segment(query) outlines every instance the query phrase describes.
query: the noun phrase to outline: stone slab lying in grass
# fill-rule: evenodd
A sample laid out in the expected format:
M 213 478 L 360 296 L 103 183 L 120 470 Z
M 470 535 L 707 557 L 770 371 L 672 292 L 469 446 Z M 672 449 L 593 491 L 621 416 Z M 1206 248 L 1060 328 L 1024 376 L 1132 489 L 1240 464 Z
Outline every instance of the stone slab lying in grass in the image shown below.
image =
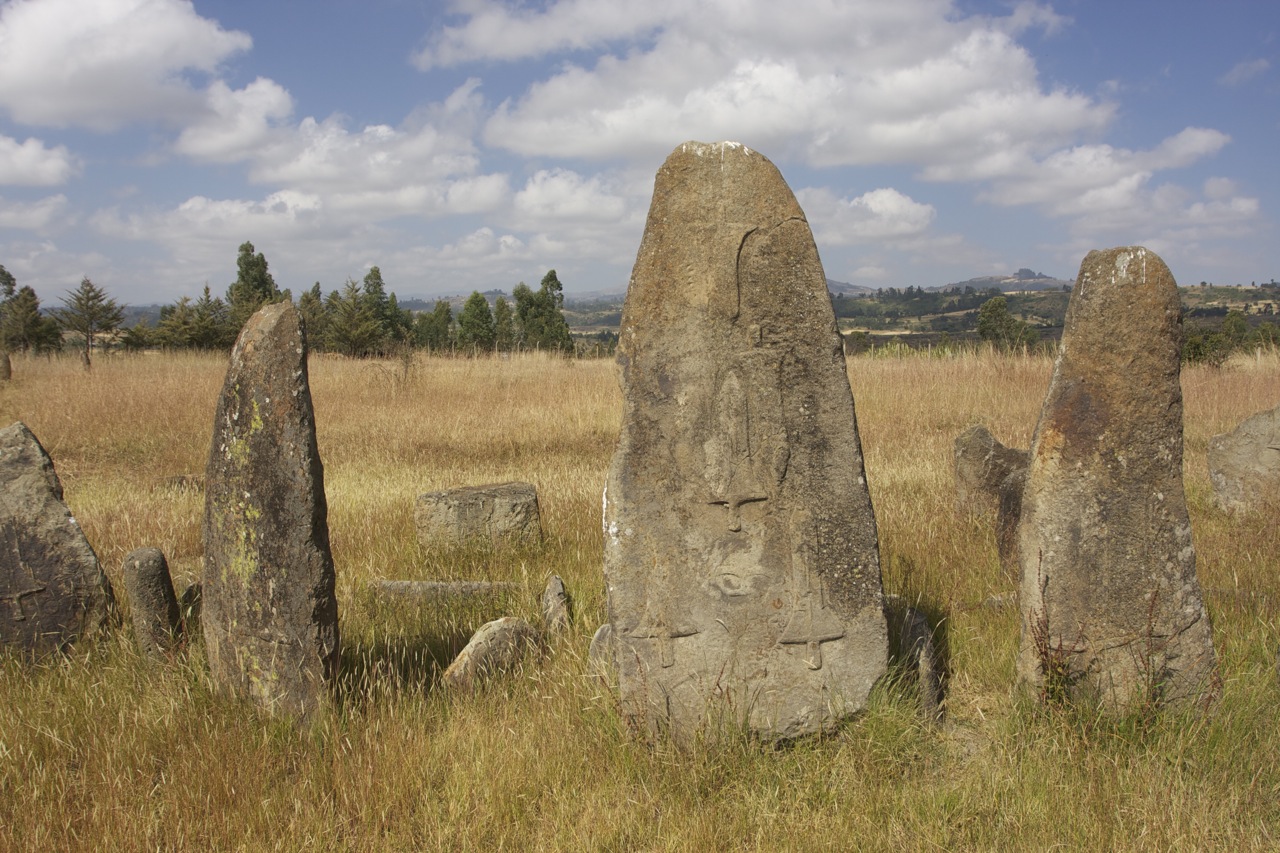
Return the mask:
M 540 542 L 542 535 L 539 506 L 535 485 L 528 483 L 509 482 L 436 491 L 419 495 L 415 505 L 415 525 L 419 540 L 425 547 L 443 543 L 460 544 L 479 541 L 488 542 L 513 541 Z

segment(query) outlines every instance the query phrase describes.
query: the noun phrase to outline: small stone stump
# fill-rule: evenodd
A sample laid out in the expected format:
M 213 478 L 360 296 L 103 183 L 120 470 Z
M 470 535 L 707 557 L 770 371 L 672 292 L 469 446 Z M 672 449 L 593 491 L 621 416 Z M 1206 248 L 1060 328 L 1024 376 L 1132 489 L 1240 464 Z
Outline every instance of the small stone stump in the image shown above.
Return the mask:
M 572 619 L 570 599 L 562 579 L 558 575 L 554 575 L 548 580 L 541 599 L 541 610 L 544 630 L 549 633 L 562 632 L 570 627 Z
M 1018 676 L 1044 695 L 1086 700 L 1117 711 L 1139 705 L 1194 701 L 1210 696 L 1217 676 L 1210 624 L 1199 585 L 1183 483 L 1183 406 L 1179 379 L 1183 336 L 1179 298 L 1173 276 L 1158 256 L 1139 246 L 1091 252 L 1084 260 L 1071 299 L 1052 379 L 1034 436 L 1018 531 L 1022 624 Z
M 1280 510 L 1280 407 L 1253 415 L 1240 423 L 1232 432 L 1215 436 L 1210 441 L 1208 451 L 1209 474 L 1217 503 L 1224 509 L 1233 512 L 1247 512 L 1267 508 Z
M 539 507 L 536 487 L 531 483 L 509 482 L 423 493 L 417 499 L 415 507 L 415 525 L 420 543 L 428 546 L 446 542 L 461 544 L 468 542 L 483 541 L 494 543 L 505 541 L 540 542 L 542 535 Z
M 637 730 L 683 742 L 742 727 L 766 739 L 786 739 L 822 731 L 860 710 L 887 665 L 887 630 L 882 600 L 878 542 L 846 366 L 822 267 L 803 211 L 773 163 L 741 144 L 688 142 L 676 148 L 657 173 L 647 224 L 627 293 L 618 352 L 624 404 L 621 430 L 604 497 L 605 577 L 620 705 Z
M 94 551 L 63 500 L 63 490 L 52 461 L 38 440 L 23 423 L 17 422 L 0 431 L 0 642 L 38 657 L 64 649 L 82 637 L 92 637 L 105 631 L 114 616 L 113 590 Z
M 122 567 L 122 574 L 129 599 L 136 643 L 143 654 L 152 657 L 163 657 L 173 652 L 182 641 L 183 630 L 180 606 L 173 587 L 168 564 L 162 551 L 157 548 L 147 547 L 133 550 L 125 557 Z
M 272 712 L 307 715 L 319 706 L 339 663 L 339 640 L 334 568 L 330 549 L 322 464 L 318 453 L 307 368 L 307 346 L 300 315 L 289 301 L 266 306 L 249 319 L 236 342 L 215 416 L 212 444 L 206 475 L 201 622 L 214 681 L 235 694 L 246 696 Z
M 933 724 L 941 722 L 944 708 L 943 665 L 935 638 L 935 633 L 924 613 L 908 604 L 901 596 L 885 595 L 886 616 L 891 630 L 891 657 L 917 694 L 920 712 L 926 723 Z
M 442 675 L 442 682 L 446 688 L 461 692 L 475 691 L 489 678 L 516 668 L 541 647 L 542 635 L 525 620 L 508 616 L 487 623 L 477 630 L 467 645 Z
M 999 504 L 1001 487 L 1012 473 L 1027 469 L 1029 452 L 1004 446 L 984 425 L 973 425 L 954 440 L 954 463 L 957 509 L 986 515 Z

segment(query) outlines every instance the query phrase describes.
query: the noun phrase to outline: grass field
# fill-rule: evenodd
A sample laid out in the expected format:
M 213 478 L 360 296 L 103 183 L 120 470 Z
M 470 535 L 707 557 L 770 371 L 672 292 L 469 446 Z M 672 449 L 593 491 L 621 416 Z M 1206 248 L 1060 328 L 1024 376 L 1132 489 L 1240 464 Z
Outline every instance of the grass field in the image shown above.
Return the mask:
M 1027 447 L 1052 366 L 1049 358 L 988 355 L 851 359 L 849 367 L 881 539 L 886 591 L 905 594 L 939 620 L 951 671 L 947 725 L 922 726 L 904 689 L 882 684 L 865 714 L 828 736 L 777 748 L 742 739 L 684 752 L 631 741 L 610 697 L 586 672 L 586 644 L 603 617 L 600 493 L 618 429 L 620 403 L 614 365 L 606 361 L 424 359 L 411 363 L 312 358 L 311 379 L 327 487 L 344 649 L 337 704 L 310 727 L 272 719 L 211 689 L 198 642 L 171 664 L 155 668 L 133 651 L 127 628 L 107 643 L 34 667 L 0 653 L 0 850 L 1047 850 L 1262 850 L 1280 847 L 1280 689 L 1277 680 L 1280 526 L 1273 517 L 1228 518 L 1213 507 L 1204 458 L 1209 437 L 1280 401 L 1280 357 L 1273 353 L 1186 371 L 1186 490 L 1224 684 L 1221 700 L 1209 716 L 1140 715 L 1105 720 L 1074 709 L 1044 709 L 1013 691 L 1017 608 L 983 606 L 1016 586 L 1000 569 L 990 523 L 954 510 L 951 440 L 968 425 L 983 421 L 1005 443 Z M 0 425 L 24 420 L 54 457 L 67 498 L 123 600 L 119 566 L 128 550 L 148 544 L 165 550 L 179 588 L 199 575 L 202 495 L 158 485 L 168 476 L 203 473 L 225 358 L 196 355 L 99 356 L 90 375 L 76 361 L 14 358 L 14 381 L 0 385 Z M 414 539 L 411 505 L 421 491 L 507 479 L 529 480 L 539 487 L 547 540 L 536 548 L 495 552 L 424 549 Z M 576 624 L 543 661 L 473 697 L 449 696 L 434 686 L 440 670 L 473 628 L 498 614 L 536 615 L 536 598 L 549 574 L 562 574 L 576 604 Z M 515 580 L 522 593 L 462 609 L 387 604 L 368 589 L 375 577 Z

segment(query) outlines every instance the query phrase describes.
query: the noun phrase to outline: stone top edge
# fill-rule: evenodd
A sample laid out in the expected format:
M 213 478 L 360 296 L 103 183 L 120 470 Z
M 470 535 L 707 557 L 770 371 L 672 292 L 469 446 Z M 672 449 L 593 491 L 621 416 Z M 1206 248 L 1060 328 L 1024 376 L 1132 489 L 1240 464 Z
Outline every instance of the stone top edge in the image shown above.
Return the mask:
M 723 155 L 727 151 L 740 151 L 746 154 L 756 153 L 740 142 L 732 141 L 722 141 L 707 143 L 694 140 L 690 140 L 681 144 L 676 150 L 682 153 L 691 153 L 696 155 L 713 154 Z

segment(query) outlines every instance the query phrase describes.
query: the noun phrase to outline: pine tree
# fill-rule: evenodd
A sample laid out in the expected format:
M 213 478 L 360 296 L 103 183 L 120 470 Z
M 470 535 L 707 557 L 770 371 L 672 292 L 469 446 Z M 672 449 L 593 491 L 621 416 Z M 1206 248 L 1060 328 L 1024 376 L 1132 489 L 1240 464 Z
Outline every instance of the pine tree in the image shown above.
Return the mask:
M 237 336 L 246 320 L 263 305 L 280 299 L 281 294 L 269 272 L 267 261 L 262 253 L 254 253 L 254 245 L 247 241 L 239 246 L 237 262 L 238 278 L 228 288 L 226 302 L 230 315 L 230 320 Z
M 25 351 L 46 352 L 61 348 L 61 335 L 57 322 L 41 313 L 39 300 L 31 286 L 21 286 L 5 299 L 0 314 L 0 342 L 7 351 Z M 5 292 L 9 289 L 6 283 Z
M 90 355 L 95 338 L 116 330 L 123 319 L 123 310 L 86 276 L 78 288 L 68 293 L 68 298 L 64 298 L 64 308 L 53 311 L 56 322 L 63 328 L 82 336 L 84 343 L 82 361 L 86 370 L 91 367 Z
M 329 320 L 327 332 L 327 345 L 329 349 L 350 356 L 367 356 L 375 352 L 381 337 L 381 328 L 370 303 L 364 297 L 360 284 L 349 278 L 341 294 L 333 292 L 325 305 Z
M 513 295 L 516 303 L 515 314 L 521 341 L 527 347 L 557 351 L 573 351 L 573 340 L 562 312 L 563 299 L 562 286 L 553 268 L 542 279 L 539 290 L 535 292 L 522 282 L 514 288 Z
M 490 307 L 485 297 L 478 292 L 474 291 L 467 300 L 458 318 L 458 342 L 461 347 L 468 349 L 473 353 L 491 351 L 494 343 L 494 322 Z
M 160 320 L 155 333 L 156 340 L 163 347 L 169 349 L 182 349 L 194 346 L 196 335 L 195 313 L 189 296 L 183 296 L 172 305 L 161 308 Z
M 431 351 L 440 352 L 448 349 L 452 343 L 452 310 L 448 300 L 438 300 L 431 312 L 421 312 L 414 321 L 414 332 L 419 345 Z
M 144 315 L 133 326 L 124 330 L 119 340 L 120 345 L 127 351 L 138 352 L 154 345 L 156 341 L 156 330 L 151 327 L 148 320 Z
M 205 350 L 228 349 L 234 345 L 239 329 L 233 325 L 230 311 L 221 298 L 212 297 L 209 287 L 206 283 L 200 298 L 193 305 L 193 331 L 191 345 Z
M 494 326 L 495 349 L 500 352 L 509 352 L 514 348 L 516 341 L 516 333 L 514 323 L 514 318 L 510 303 L 502 296 L 498 296 L 495 303 L 493 312 Z
M 322 294 L 320 283 L 316 282 L 311 289 L 303 293 L 298 302 L 298 309 L 303 318 L 308 344 L 313 349 L 327 349 L 327 339 L 329 319 Z

